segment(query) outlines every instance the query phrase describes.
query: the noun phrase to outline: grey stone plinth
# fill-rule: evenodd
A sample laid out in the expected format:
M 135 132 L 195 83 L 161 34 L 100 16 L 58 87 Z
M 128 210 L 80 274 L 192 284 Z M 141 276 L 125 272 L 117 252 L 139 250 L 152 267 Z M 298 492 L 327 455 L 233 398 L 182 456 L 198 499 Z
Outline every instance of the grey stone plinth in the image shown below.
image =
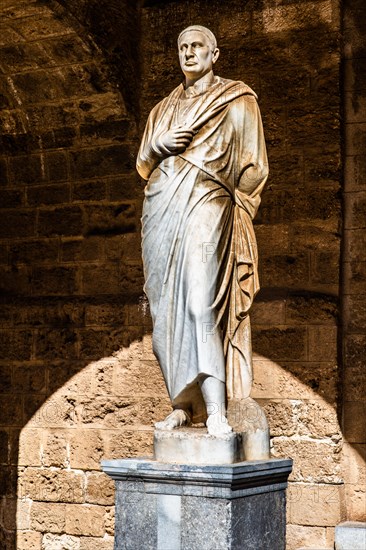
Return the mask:
M 221 465 L 195 465 L 162 463 L 149 459 L 123 459 L 102 462 L 103 470 L 116 481 L 116 511 L 115 550 L 202 550 L 285 550 L 285 493 L 288 477 L 292 468 L 292 461 L 287 459 L 276 459 Z
M 366 550 L 366 522 L 344 522 L 335 527 L 335 546 L 336 550 Z
M 183 427 L 171 431 L 163 430 L 155 430 L 154 435 L 154 456 L 155 460 L 166 463 L 197 464 L 231 464 L 235 462 L 239 462 L 243 457 L 241 456 L 242 439 L 241 434 L 231 433 L 220 436 L 213 436 L 208 434 L 206 428 L 191 428 Z

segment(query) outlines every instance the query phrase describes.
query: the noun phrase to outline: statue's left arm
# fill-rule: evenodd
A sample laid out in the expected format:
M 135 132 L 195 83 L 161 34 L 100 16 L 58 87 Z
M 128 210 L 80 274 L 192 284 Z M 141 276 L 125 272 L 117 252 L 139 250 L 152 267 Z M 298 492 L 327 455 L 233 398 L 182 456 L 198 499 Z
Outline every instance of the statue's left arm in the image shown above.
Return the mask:
M 251 218 L 254 218 L 260 203 L 260 196 L 266 182 L 268 175 L 268 163 L 262 123 L 260 112 L 257 102 L 254 96 L 250 95 L 244 95 L 236 102 L 234 115 L 239 128 L 235 129 L 238 141 L 238 153 L 240 156 L 239 172 L 235 192 L 237 204 L 242 207 L 247 211 Z

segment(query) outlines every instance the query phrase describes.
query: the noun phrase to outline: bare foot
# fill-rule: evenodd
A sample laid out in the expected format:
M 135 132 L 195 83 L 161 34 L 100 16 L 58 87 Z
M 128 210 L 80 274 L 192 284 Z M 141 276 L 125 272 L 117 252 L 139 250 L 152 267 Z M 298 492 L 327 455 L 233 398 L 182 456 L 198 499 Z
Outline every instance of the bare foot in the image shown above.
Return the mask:
M 229 424 L 226 417 L 219 413 L 214 413 L 216 414 L 209 415 L 206 423 L 208 434 L 216 437 L 228 434 L 232 432 L 232 428 Z
M 189 415 L 185 411 L 181 409 L 176 409 L 166 417 L 163 421 L 155 423 L 155 428 L 159 430 L 173 430 L 173 429 L 181 426 L 190 424 L 191 422 Z

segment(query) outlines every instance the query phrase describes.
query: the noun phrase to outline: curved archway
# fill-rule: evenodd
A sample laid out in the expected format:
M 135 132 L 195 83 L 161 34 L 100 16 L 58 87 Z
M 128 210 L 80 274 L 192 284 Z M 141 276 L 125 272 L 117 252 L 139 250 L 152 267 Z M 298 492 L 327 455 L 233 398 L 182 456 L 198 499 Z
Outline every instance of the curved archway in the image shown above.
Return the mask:
M 206 2 L 147 2 L 141 16 L 143 98 L 131 97 L 118 71 L 111 75 L 119 61 L 133 54 L 118 45 L 118 32 L 111 21 L 96 21 L 95 16 L 101 17 L 104 3 L 63 1 L 66 12 L 53 3 L 5 0 L 1 12 L 2 61 L 0 79 L 2 137 L 0 158 L 1 204 L 0 235 L 2 392 L 0 396 L 3 423 L 0 429 L 3 496 L 1 517 L 0 546 L 13 548 L 17 513 L 19 550 L 56 544 L 82 545 L 105 550 L 112 547 L 113 494 L 110 486 L 99 470 L 99 459 L 150 452 L 152 424 L 169 406 L 161 376 L 150 350 L 150 323 L 142 292 L 138 221 L 142 189 L 133 169 L 137 140 L 135 105 L 140 102 L 143 118 L 153 103 L 172 88 L 178 76 L 173 69 L 175 30 L 198 19 L 216 31 L 224 52 L 220 68 L 224 76 L 246 79 L 260 94 L 273 173 L 256 226 L 261 256 L 263 288 L 253 309 L 255 364 L 254 395 L 266 409 L 272 427 L 274 453 L 295 455 L 297 462 L 290 494 L 290 537 L 294 548 L 306 540 L 327 546 L 327 530 L 343 516 L 342 471 L 347 457 L 361 465 L 362 445 L 342 451 L 337 416 L 341 403 L 338 391 L 341 362 L 337 347 L 338 275 L 340 240 L 339 160 L 338 25 L 331 3 L 323 1 L 314 12 L 308 1 L 301 8 L 293 3 L 275 9 L 264 2 L 231 2 L 229 8 Z M 97 46 L 87 38 L 87 32 L 102 29 Z M 110 42 L 107 35 L 109 26 L 115 30 Z M 164 20 L 170 23 L 169 33 L 160 22 Z M 303 516 L 303 509 L 311 509 L 313 515 Z M 88 31 L 79 26 L 84 17 Z M 18 485 L 18 505 L 13 499 Z M 81 523 L 81 504 L 86 516 Z M 125 20 L 121 8 L 118 21 Z

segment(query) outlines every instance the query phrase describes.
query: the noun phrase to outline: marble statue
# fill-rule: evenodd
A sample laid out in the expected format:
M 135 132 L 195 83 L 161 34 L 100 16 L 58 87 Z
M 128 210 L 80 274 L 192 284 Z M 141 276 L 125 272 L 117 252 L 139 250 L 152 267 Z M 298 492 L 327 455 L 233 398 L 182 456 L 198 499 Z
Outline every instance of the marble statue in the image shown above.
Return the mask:
M 214 75 L 213 67 L 219 56 L 216 39 L 209 29 L 196 25 L 183 29 L 178 38 L 179 61 L 185 80 L 152 109 L 148 119 L 137 159 L 137 171 L 147 181 L 142 220 L 142 243 L 146 293 L 149 301 L 153 323 L 153 349 L 161 367 L 174 410 L 166 419 L 156 424 L 157 429 L 168 430 L 198 422 L 206 422 L 208 435 L 221 436 L 233 431 L 227 419 L 227 400 L 249 398 L 252 382 L 252 361 L 249 310 L 259 288 L 256 243 L 252 222 L 260 203 L 260 196 L 268 176 L 268 166 L 261 119 L 255 93 L 243 82 L 229 80 Z

